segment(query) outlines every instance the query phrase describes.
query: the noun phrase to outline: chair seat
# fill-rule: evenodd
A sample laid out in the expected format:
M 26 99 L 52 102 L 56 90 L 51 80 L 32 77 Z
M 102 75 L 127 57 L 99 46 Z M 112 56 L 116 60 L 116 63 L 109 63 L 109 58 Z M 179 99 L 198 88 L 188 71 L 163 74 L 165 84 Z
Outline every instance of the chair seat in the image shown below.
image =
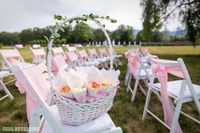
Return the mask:
M 167 84 L 168 87 L 167 90 L 170 96 L 171 95 L 172 97 L 176 97 L 175 98 L 179 96 L 179 94 L 181 87 L 182 80 L 177 80 L 173 81 L 169 81 Z M 188 85 L 185 90 L 184 94 L 183 98 L 184 97 L 188 98 L 192 96 L 192 95 L 188 87 Z M 200 98 L 200 86 L 195 84 L 193 84 L 194 89 L 198 97 Z M 160 83 L 157 83 L 152 86 L 154 87 L 159 90 L 160 90 L 160 86 L 161 87 Z
M 142 69 L 138 76 L 141 78 L 146 78 L 147 76 L 146 72 Z M 148 74 L 149 74 L 149 76 L 153 74 L 151 69 L 146 69 Z M 133 73 L 133 76 L 136 77 L 137 77 L 137 73 Z
M 51 105 L 50 110 L 51 112 L 54 117 L 57 118 L 63 128 L 64 132 L 66 131 L 66 133 L 97 133 L 111 130 L 112 128 L 116 128 L 110 117 L 107 113 L 103 114 L 99 117 L 87 123 L 80 125 L 76 126 L 72 126 L 64 124 L 62 122 L 58 113 L 58 110 L 56 105 L 52 106 Z M 45 121 L 42 129 L 41 133 L 54 133 L 52 128 L 49 125 L 47 121 Z
M 101 62 L 106 62 L 108 60 L 105 58 L 99 58 L 94 60 L 99 62 L 103 63 Z
M 121 55 L 116 55 L 117 59 L 118 58 L 124 57 Z
M 91 61 L 83 63 L 87 66 L 97 66 L 101 63 L 97 61 Z
M 9 71 L 0 71 L 0 78 L 6 77 L 7 76 L 11 74 Z

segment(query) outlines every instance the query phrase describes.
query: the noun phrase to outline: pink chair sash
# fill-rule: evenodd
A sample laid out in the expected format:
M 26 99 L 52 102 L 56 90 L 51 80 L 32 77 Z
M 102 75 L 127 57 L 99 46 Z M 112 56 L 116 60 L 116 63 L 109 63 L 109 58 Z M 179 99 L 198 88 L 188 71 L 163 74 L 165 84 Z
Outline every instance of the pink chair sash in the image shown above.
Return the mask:
M 15 85 L 16 85 L 21 93 L 27 92 L 26 93 L 26 107 L 28 120 L 30 123 L 30 117 L 32 113 L 33 110 L 40 104 L 46 101 L 50 93 L 50 85 L 48 81 L 47 80 L 47 73 L 44 73 L 45 70 L 46 72 L 46 66 L 43 64 L 41 64 L 36 66 L 27 68 L 25 69 L 20 69 L 22 70 L 17 72 L 16 71 L 15 76 L 17 80 Z
M 141 62 L 139 58 L 140 58 L 138 49 L 133 49 L 130 51 L 125 53 L 125 57 L 128 59 L 128 63 L 130 70 L 134 77 L 137 75 L 139 67 Z M 133 56 L 134 53 L 135 56 Z
M 160 90 L 162 102 L 162 104 L 164 112 L 164 119 L 165 123 L 169 126 L 171 126 L 173 117 L 174 115 L 174 111 L 170 104 L 168 96 L 167 88 L 168 74 L 168 73 L 172 74 L 181 78 L 184 78 L 184 76 L 180 65 L 178 64 L 173 65 L 175 66 L 165 65 L 164 64 L 160 65 L 159 63 L 155 63 L 155 61 L 152 65 L 152 71 L 155 73 L 157 73 L 159 81 L 161 85 L 161 90 Z M 182 131 L 180 125 L 178 124 L 176 129 L 176 133 L 182 133 Z M 163 60 L 159 60 L 164 63 L 165 61 Z M 168 63 L 167 61 L 166 63 Z
M 100 50 L 99 48 L 99 53 L 101 57 L 105 57 L 109 55 L 108 54 L 105 48 L 101 48 Z
M 57 55 L 53 57 L 52 60 L 52 66 L 51 64 L 52 68 L 52 72 L 55 74 L 56 74 L 60 71 L 59 70 L 63 69 L 61 68 L 67 66 L 67 64 L 64 57 L 61 55 Z
M 68 52 L 67 55 L 68 59 L 72 62 L 78 60 L 78 54 L 77 56 L 75 52 Z

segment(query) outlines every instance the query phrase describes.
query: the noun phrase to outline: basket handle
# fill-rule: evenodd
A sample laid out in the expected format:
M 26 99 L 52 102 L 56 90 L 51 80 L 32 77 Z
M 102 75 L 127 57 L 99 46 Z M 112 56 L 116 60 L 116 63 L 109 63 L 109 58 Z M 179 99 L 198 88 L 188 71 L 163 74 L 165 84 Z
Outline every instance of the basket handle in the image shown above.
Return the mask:
M 51 51 L 53 43 L 55 36 L 60 28 L 67 23 L 71 22 L 71 21 L 80 19 L 81 20 L 88 19 L 92 21 L 100 27 L 104 34 L 108 42 L 110 50 L 111 54 L 110 52 L 111 57 L 110 66 L 110 70 L 113 69 L 113 60 L 114 54 L 112 45 L 111 40 L 109 36 L 109 35 L 104 27 L 98 20 L 91 18 L 87 18 L 84 16 L 80 17 L 74 17 L 67 19 L 63 19 L 61 23 L 57 23 L 55 27 L 52 31 L 52 33 L 49 39 L 46 40 L 48 41 L 47 54 L 46 58 L 47 64 L 48 74 L 50 82 L 51 88 L 50 88 L 53 94 L 54 92 L 55 94 L 55 88 L 52 81 L 53 81 L 53 77 L 51 73 Z

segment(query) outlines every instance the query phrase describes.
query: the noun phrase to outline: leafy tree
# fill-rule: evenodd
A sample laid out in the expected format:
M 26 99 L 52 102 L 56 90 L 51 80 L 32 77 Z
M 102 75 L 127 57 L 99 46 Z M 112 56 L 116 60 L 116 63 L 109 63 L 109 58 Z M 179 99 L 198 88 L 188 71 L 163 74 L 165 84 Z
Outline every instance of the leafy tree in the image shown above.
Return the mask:
M 154 32 L 159 32 L 157 31 L 161 28 L 162 24 L 160 21 L 160 9 L 156 4 L 156 0 L 141 0 L 140 6 L 141 5 L 143 9 L 142 19 L 143 17 L 143 28 L 142 33 L 145 38 L 143 38 L 145 42 L 146 41 L 148 42 L 152 41 Z
M 29 42 L 30 40 L 34 40 L 33 35 L 32 29 L 25 29 L 27 30 L 23 30 L 19 35 L 21 42 L 22 43 L 24 44 Z
M 142 41 L 144 41 L 143 37 L 144 39 L 142 32 L 143 31 L 139 31 L 137 35 L 136 40 L 137 42 Z
M 62 43 L 67 43 L 65 42 L 70 43 L 73 30 L 71 25 L 69 25 L 65 27 L 61 27 L 65 30 L 63 31 L 65 32 L 59 31 L 59 33 L 61 37 L 59 38 L 63 38 L 62 41 Z M 63 40 L 64 38 L 65 40 Z
M 117 30 L 114 31 L 111 36 L 112 36 L 112 39 L 116 41 L 124 42 L 124 41 L 128 43 L 130 41 L 134 41 L 134 32 L 133 27 L 130 26 L 120 25 Z
M 18 36 L 18 34 L 16 31 L 15 33 L 1 32 L 0 35 L 0 43 L 4 44 L 9 45 L 15 44 L 20 42 L 20 40 Z
M 91 41 L 94 40 L 94 36 L 92 30 L 92 28 L 85 23 L 83 22 L 79 22 L 81 23 L 76 24 L 76 26 L 75 26 L 73 31 L 72 34 L 71 38 L 71 42 L 78 43 L 86 43 Z
M 179 18 L 180 19 L 181 19 L 183 24 L 186 25 L 187 33 L 188 36 L 191 41 L 195 44 L 195 42 L 198 38 L 198 36 L 200 33 L 200 1 L 198 0 L 157 0 L 157 6 L 159 6 L 162 11 L 163 12 L 161 12 L 164 19 L 164 20 L 168 19 L 169 16 L 178 12 Z
M 163 38 L 162 33 L 158 32 L 160 31 L 155 31 L 153 34 L 152 41 L 155 42 L 161 42 Z
M 102 30 L 100 29 L 95 29 L 94 33 L 95 41 L 99 42 L 100 40 L 102 42 L 106 40 L 106 38 Z

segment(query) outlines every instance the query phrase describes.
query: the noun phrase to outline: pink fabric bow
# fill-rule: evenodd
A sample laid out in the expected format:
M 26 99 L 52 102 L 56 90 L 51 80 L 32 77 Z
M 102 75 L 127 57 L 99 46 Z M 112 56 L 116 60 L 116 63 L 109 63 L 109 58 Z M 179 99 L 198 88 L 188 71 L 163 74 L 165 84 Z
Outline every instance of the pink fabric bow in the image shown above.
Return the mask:
M 152 71 L 155 73 L 157 73 L 160 84 L 161 84 L 161 88 L 160 92 L 161 94 L 162 104 L 164 112 L 164 119 L 165 123 L 169 126 L 171 126 L 173 117 L 174 115 L 174 111 L 170 104 L 168 96 L 167 87 L 168 76 L 168 72 L 169 72 L 180 77 L 181 76 L 182 76 L 178 70 L 179 69 L 175 68 L 177 70 L 175 72 L 174 70 L 174 68 L 171 68 L 160 65 L 154 64 L 152 66 Z M 180 125 L 178 124 L 176 129 L 176 133 L 182 133 L 182 131 Z M 174 71 L 175 73 L 173 73 Z
M 130 59 L 129 60 L 129 66 L 131 71 L 134 76 L 138 75 L 137 74 L 140 63 L 138 58 L 132 58 Z

